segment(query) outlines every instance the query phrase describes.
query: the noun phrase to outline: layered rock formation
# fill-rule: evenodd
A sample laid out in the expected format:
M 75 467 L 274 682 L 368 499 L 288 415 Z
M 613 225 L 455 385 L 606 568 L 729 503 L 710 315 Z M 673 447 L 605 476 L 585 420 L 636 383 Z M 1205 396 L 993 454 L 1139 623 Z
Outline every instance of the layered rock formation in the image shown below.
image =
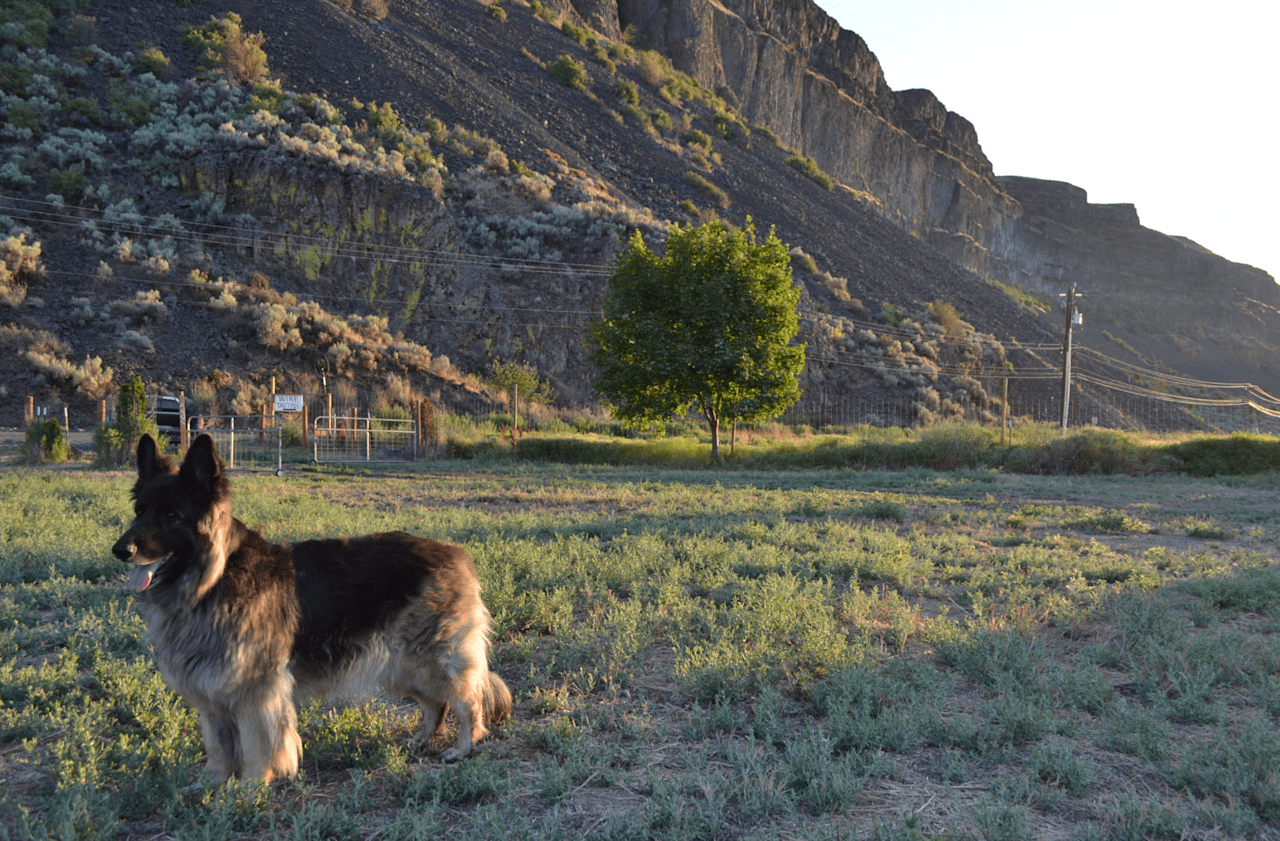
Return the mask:
M 842 182 L 873 195 L 892 219 L 938 248 L 962 266 L 985 274 L 992 271 L 991 245 L 1020 214 L 1020 207 L 998 184 L 971 122 L 944 107 L 929 90 L 892 91 L 886 84 L 879 62 L 861 37 L 844 29 L 810 0 L 779 2 L 744 0 L 714 3 L 703 0 L 618 0 L 620 26 L 633 28 L 638 41 L 666 53 L 676 67 L 689 73 L 734 103 L 750 122 L 769 126 L 785 144 L 816 160 L 825 171 Z
M 736 105 L 750 122 L 769 126 L 787 145 L 816 160 L 823 170 L 851 187 L 871 193 L 885 215 L 978 276 L 1053 295 L 1072 284 L 1092 291 L 1124 329 L 1203 337 L 1206 332 L 1227 334 L 1237 344 L 1229 353 L 1252 363 L 1264 362 L 1280 343 L 1280 289 L 1266 272 L 1224 259 L 1190 241 L 1143 228 L 1133 205 L 1089 205 L 1085 191 L 1071 185 L 1025 178 L 996 177 L 971 122 L 945 108 L 929 90 L 892 91 L 886 84 L 878 61 L 861 37 L 844 29 L 810 0 L 616 0 L 619 27 L 632 27 L 640 43 L 664 52 L 678 68 L 693 75 Z M 614 0 L 595 0 L 594 15 L 605 14 L 599 9 Z

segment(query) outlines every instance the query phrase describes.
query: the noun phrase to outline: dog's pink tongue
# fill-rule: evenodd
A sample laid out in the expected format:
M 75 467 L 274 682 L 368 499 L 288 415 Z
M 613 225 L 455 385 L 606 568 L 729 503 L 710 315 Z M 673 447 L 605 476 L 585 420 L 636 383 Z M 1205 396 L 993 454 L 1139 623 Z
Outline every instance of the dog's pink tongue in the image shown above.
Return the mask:
M 141 566 L 135 566 L 130 569 L 128 576 L 128 581 L 130 589 L 136 592 L 140 592 L 146 589 L 151 582 L 155 564 Z

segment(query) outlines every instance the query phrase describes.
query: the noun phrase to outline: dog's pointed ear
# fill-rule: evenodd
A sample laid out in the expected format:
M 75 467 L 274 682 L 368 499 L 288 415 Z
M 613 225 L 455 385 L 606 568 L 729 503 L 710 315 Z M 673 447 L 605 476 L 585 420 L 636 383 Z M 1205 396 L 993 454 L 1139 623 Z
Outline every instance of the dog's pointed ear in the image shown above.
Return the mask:
M 144 434 L 138 442 L 137 451 L 137 459 L 138 475 L 141 480 L 147 480 L 155 476 L 171 472 L 172 468 L 170 461 L 160 453 L 155 439 L 149 434 Z
M 212 438 L 207 434 L 201 434 L 191 445 L 179 471 L 179 478 L 182 483 L 206 498 L 216 497 L 221 490 L 224 482 L 224 467 L 216 451 Z

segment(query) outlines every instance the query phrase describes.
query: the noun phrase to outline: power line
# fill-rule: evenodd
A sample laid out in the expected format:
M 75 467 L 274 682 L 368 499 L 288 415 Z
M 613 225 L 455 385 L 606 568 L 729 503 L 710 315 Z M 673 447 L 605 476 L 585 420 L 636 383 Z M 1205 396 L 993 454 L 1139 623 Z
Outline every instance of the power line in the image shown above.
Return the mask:
M 530 272 L 571 272 L 589 275 L 609 275 L 612 271 L 596 264 L 525 258 L 488 256 L 445 249 L 366 243 L 348 239 L 302 234 L 249 231 L 242 227 L 206 222 L 197 223 L 202 231 L 174 230 L 168 217 L 132 213 L 140 219 L 149 222 L 149 230 L 138 224 L 106 221 L 106 210 L 87 206 L 61 205 L 18 197 L 4 197 L 4 202 L 16 202 L 48 209 L 9 213 L 10 217 L 29 224 L 49 224 L 65 228 L 84 229 L 84 222 L 92 222 L 96 229 L 120 235 L 147 236 L 204 245 L 213 244 L 227 247 L 254 248 L 292 242 L 304 245 L 324 246 L 333 256 L 354 259 L 377 259 L 383 262 L 405 264 L 423 264 L 425 255 L 437 263 L 491 268 L 509 265 Z M 86 217 L 73 215 L 67 210 L 82 211 Z
M 165 288 L 170 290 L 207 288 L 216 289 L 228 283 L 233 283 L 250 293 L 259 291 L 237 281 L 211 281 L 205 285 L 194 285 L 186 281 L 165 280 L 114 273 L 104 280 L 122 282 L 140 286 Z M 549 308 L 545 307 L 520 307 L 495 304 L 478 304 L 441 303 L 423 305 L 460 311 L 475 310 L 487 310 L 592 316 L 599 316 L 599 311 Z M 403 300 L 395 298 L 314 294 L 308 293 L 303 297 L 296 293 L 292 293 L 301 300 L 314 301 L 403 304 Z M 46 270 L 46 274 L 77 278 L 99 280 L 97 276 L 89 272 L 78 272 L 63 270 Z M 81 288 L 59 290 L 67 294 L 81 293 L 86 296 L 103 296 L 102 291 L 94 289 Z M 430 320 L 453 320 L 449 319 L 425 319 Z

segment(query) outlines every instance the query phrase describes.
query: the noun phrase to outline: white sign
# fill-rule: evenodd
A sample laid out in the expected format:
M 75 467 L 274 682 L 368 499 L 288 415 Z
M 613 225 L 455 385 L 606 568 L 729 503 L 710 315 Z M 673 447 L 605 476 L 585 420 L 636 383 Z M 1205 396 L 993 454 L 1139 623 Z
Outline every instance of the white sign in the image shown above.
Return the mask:
M 303 411 L 303 395 L 283 395 L 275 394 L 274 409 L 276 413 L 297 413 Z

